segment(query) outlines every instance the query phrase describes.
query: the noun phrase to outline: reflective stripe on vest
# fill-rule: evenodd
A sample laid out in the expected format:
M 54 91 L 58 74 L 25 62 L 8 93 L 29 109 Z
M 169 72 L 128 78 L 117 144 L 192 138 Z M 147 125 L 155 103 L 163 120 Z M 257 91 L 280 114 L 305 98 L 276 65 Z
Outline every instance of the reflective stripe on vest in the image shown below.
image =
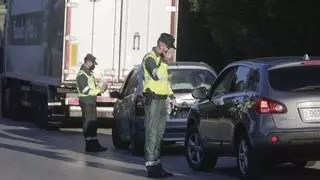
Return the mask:
M 80 70 L 77 75 L 77 77 L 83 75 L 85 75 L 87 77 L 88 81 L 88 86 L 84 88 L 82 92 L 79 89 L 78 85 L 77 84 L 78 97 L 92 96 L 96 96 L 97 94 L 101 93 L 101 92 L 100 88 L 98 88 L 93 75 L 89 75 L 82 70 Z M 88 91 L 89 89 L 89 93 L 87 94 L 84 93 Z
M 168 81 L 168 65 L 164 63 L 162 63 L 161 63 L 161 57 L 160 56 L 158 57 L 154 54 L 156 53 L 152 51 L 145 56 L 143 60 L 144 79 L 143 84 L 143 92 L 146 92 L 148 88 L 149 89 L 153 92 L 158 95 L 168 95 L 172 94 L 172 93 L 169 82 Z M 158 73 L 160 76 L 159 80 L 153 80 L 151 76 L 149 74 L 145 67 L 145 60 L 150 57 L 153 58 L 158 66 L 157 71 L 158 69 Z M 159 64 L 160 63 L 162 64 L 160 64 L 160 67 Z

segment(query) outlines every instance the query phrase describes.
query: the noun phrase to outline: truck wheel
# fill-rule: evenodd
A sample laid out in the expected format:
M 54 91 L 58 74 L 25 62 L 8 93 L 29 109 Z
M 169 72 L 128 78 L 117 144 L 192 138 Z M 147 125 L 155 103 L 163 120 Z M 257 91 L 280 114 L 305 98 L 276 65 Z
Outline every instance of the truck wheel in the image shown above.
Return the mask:
M 190 127 L 187 131 L 187 134 L 185 140 L 185 148 L 186 154 L 185 154 L 188 165 L 195 171 L 211 171 L 215 166 L 217 162 L 218 158 L 213 152 L 208 152 L 204 147 L 202 142 L 201 141 L 200 136 L 196 127 L 192 126 L 194 127 Z
M 36 123 L 40 128 L 47 130 L 55 130 L 53 131 L 59 130 L 60 127 L 59 126 L 55 124 L 51 124 L 48 115 L 48 102 L 45 94 L 40 94 L 39 92 L 38 97 L 38 103 L 37 103 L 35 108 L 36 108 L 35 112 L 39 111 L 38 112 L 35 116 Z
M 39 99 L 37 106 L 38 104 L 38 106 L 37 110 L 39 111 L 38 114 L 37 121 L 37 125 L 41 128 L 46 129 L 47 125 L 47 117 L 48 119 L 47 114 L 47 108 L 46 101 L 43 94 L 39 94 L 38 101 Z
M 255 153 L 253 148 L 252 148 L 247 135 L 243 134 L 239 139 L 237 146 L 237 168 L 239 172 L 241 179 L 246 180 L 254 180 L 259 179 L 259 174 L 261 177 L 262 169 L 262 162 Z
M 13 86 L 10 90 L 11 91 L 10 95 L 11 93 L 11 100 L 10 98 L 11 102 L 10 104 L 11 106 L 11 115 L 12 119 L 16 121 L 21 120 L 21 114 L 23 113 L 19 99 L 19 94 L 18 87 L 14 88 Z
M 116 125 L 117 127 L 116 122 L 115 124 L 112 128 L 112 138 L 113 144 L 116 149 L 128 149 L 130 143 L 129 143 L 122 141 L 122 140 L 119 134 L 118 133 L 117 129 Z

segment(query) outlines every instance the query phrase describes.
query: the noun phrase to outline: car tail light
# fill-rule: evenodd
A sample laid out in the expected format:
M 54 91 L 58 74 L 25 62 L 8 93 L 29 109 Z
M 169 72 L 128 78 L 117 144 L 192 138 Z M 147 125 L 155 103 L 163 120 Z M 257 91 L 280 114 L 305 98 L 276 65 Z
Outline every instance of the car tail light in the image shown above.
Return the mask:
M 271 139 L 272 144 L 273 143 L 277 143 L 279 140 L 280 139 L 276 136 L 272 136 Z
M 312 65 L 320 65 L 320 61 L 318 60 L 308 60 L 306 61 L 305 61 L 301 64 Z
M 116 98 L 114 98 L 103 96 L 98 96 L 97 98 L 97 102 L 107 103 L 111 102 L 115 102 L 116 100 Z
M 255 108 L 256 112 L 260 113 L 261 114 L 282 114 L 287 112 L 287 110 L 285 106 L 281 103 L 267 98 L 262 98 L 260 97 L 255 100 Z
M 70 105 L 77 106 L 79 105 L 79 99 L 77 98 L 69 98 L 68 101 L 69 106 Z

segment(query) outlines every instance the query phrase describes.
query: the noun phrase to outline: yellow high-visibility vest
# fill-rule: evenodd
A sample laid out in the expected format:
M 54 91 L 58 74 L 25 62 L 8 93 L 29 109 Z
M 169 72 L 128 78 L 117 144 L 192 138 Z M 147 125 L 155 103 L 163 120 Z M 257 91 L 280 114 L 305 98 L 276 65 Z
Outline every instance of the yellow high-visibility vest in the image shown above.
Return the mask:
M 161 61 L 161 57 L 159 56 L 157 57 L 154 51 L 152 51 L 145 56 L 143 60 L 144 79 L 143 84 L 143 92 L 147 92 L 147 89 L 149 89 L 153 92 L 158 95 L 172 95 L 173 93 L 171 87 L 171 86 L 168 80 L 168 66 L 166 63 L 162 63 Z M 145 64 L 145 60 L 150 57 L 153 58 L 158 66 L 157 70 L 159 75 L 160 75 L 159 80 L 153 80 L 149 73 L 146 69 Z
M 92 96 L 96 96 L 101 93 L 101 89 L 97 86 L 95 79 L 93 75 L 89 75 L 82 70 L 80 70 L 77 75 L 77 77 L 82 76 L 80 75 L 85 75 L 87 77 L 88 81 L 88 85 L 85 89 L 86 91 L 90 89 L 88 94 L 84 94 L 81 90 L 80 92 L 79 88 L 77 84 L 78 97 Z M 87 87 L 88 89 L 86 90 Z

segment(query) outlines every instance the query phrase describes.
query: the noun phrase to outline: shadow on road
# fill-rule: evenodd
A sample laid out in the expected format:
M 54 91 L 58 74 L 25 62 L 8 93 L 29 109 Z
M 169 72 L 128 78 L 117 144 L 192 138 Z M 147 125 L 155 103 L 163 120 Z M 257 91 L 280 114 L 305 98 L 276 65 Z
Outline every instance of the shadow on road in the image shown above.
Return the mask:
M 295 168 L 291 166 L 287 166 L 283 167 L 275 167 L 271 168 L 263 174 L 262 173 L 259 179 L 260 180 L 318 180 L 320 176 L 320 171 L 319 169 L 305 168 Z M 238 172 L 236 168 L 234 167 L 228 167 L 226 168 L 218 168 L 214 169 L 213 173 L 217 173 L 223 175 L 231 177 L 238 177 Z
M 90 161 L 86 161 L 80 162 L 78 160 L 68 157 L 64 156 L 66 155 L 62 153 L 57 153 L 50 151 L 41 150 L 37 149 L 32 149 L 24 147 L 11 145 L 0 143 L 0 148 L 3 148 L 15 151 L 22 152 L 43 157 L 56 160 L 59 160 L 71 163 L 79 163 L 83 165 L 95 168 L 103 169 L 104 170 L 108 170 L 125 173 L 138 176 L 145 177 L 146 173 L 144 170 L 135 169 L 123 167 L 124 166 L 119 166 L 112 164 L 105 164 L 97 162 Z
M 18 141 L 18 144 L 12 144 L 0 143 L 0 148 L 8 149 L 14 151 L 21 152 L 61 161 L 72 163 L 79 163 L 85 166 L 102 169 L 124 173 L 137 176 L 146 177 L 146 171 L 143 169 L 130 168 L 118 165 L 98 162 L 93 161 L 94 158 L 89 157 L 84 160 L 78 160 L 76 155 L 75 157 L 66 153 L 59 153 L 65 150 L 76 152 L 85 156 L 92 156 L 132 164 L 143 165 L 144 161 L 143 157 L 133 157 L 128 160 L 128 155 L 122 151 L 114 151 L 112 147 L 108 147 L 108 151 L 104 153 L 85 153 L 84 148 L 84 142 L 81 131 L 48 131 L 37 128 L 25 122 L 17 122 L 9 120 L 3 121 L 1 119 L 0 124 L 4 125 L 7 127 L 0 130 L 0 139 L 9 139 Z M 99 134 L 99 139 L 105 140 L 106 139 L 111 139 L 109 134 Z M 19 142 L 32 143 L 27 146 L 21 145 L 22 144 Z M 182 178 L 178 174 L 174 178 Z M 32 148 L 39 145 L 39 148 Z M 104 144 L 103 140 L 101 144 Z
M 81 132 L 77 131 L 59 131 L 57 132 L 38 129 L 28 123 L 23 123 L 11 121 L 10 120 L 6 121 L 1 120 L 0 123 L 8 127 L 0 130 L 0 139 L 9 139 L 41 146 L 41 149 L 38 149 L 30 147 L 25 147 L 20 144 L 10 144 L 0 143 L 0 148 L 3 148 L 15 151 L 22 152 L 47 158 L 73 163 L 80 163 L 85 166 L 102 169 L 125 173 L 138 176 L 145 177 L 145 170 L 141 169 L 129 168 L 118 165 L 98 162 L 95 162 L 89 158 L 80 161 L 76 158 L 64 153 L 59 153 L 60 150 L 66 150 L 76 152 L 85 156 L 84 148 L 84 144 Z M 308 168 L 301 169 L 290 167 L 277 167 L 269 170 L 265 175 L 261 175 L 260 180 L 318 180 L 320 176 L 320 170 Z M 115 151 L 113 147 L 108 147 L 109 150 L 105 153 L 87 154 L 87 155 L 116 161 L 127 162 L 133 164 L 144 165 L 144 157 L 130 157 L 128 160 L 128 156 L 131 156 L 129 151 Z M 218 167 L 213 170 L 213 174 L 227 177 L 236 178 L 237 176 L 237 171 L 235 167 Z M 163 153 L 166 156 L 172 156 L 172 158 L 183 155 L 183 146 L 177 146 L 170 148 L 164 148 Z M 105 144 L 107 139 L 110 140 L 110 135 L 104 134 L 99 134 L 99 137 Z M 187 179 L 185 177 L 175 176 L 175 178 Z M 61 143 L 62 138 L 64 143 Z M 113 143 L 106 143 L 110 145 Z

